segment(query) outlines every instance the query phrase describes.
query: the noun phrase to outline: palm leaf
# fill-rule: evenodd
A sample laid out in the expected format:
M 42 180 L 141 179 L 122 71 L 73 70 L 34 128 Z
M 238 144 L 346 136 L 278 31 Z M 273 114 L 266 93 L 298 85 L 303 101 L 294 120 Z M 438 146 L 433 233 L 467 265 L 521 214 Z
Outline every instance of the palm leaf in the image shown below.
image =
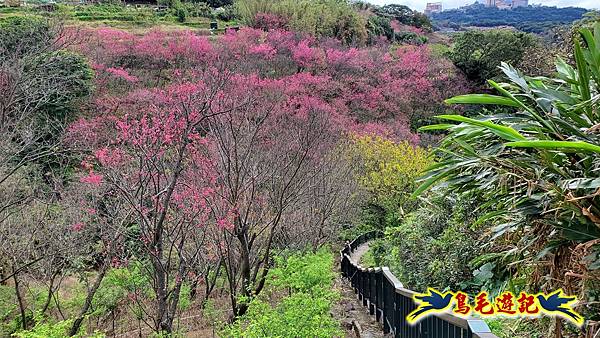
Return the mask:
M 591 99 L 590 86 L 590 81 L 587 64 L 584 58 L 583 53 L 579 41 L 575 41 L 575 58 L 577 67 L 578 75 L 578 86 L 579 90 L 582 100 L 586 101 Z
M 526 105 L 515 97 L 515 96 L 505 89 L 503 88 L 497 83 L 491 80 L 487 80 L 489 84 L 501 93 L 512 100 L 522 108 L 528 112 L 542 125 L 553 132 L 556 132 L 556 129 L 551 125 L 534 110 Z
M 446 130 L 456 125 L 452 124 L 435 124 L 433 125 L 429 125 L 418 128 L 418 131 L 427 131 L 442 130 Z
M 575 179 L 563 180 L 558 184 L 564 189 L 576 190 L 577 189 L 596 189 L 600 187 L 600 178 L 573 178 Z
M 459 122 L 486 128 L 498 136 L 506 140 L 513 141 L 521 140 L 525 140 L 524 136 L 514 129 L 510 127 L 504 126 L 487 121 L 482 121 L 458 115 L 440 115 L 435 117 L 439 118 Z
M 538 148 L 536 149 L 570 149 L 588 152 L 593 152 L 600 153 L 600 146 L 594 145 L 586 142 L 580 141 L 560 141 L 538 140 L 534 140 L 530 141 L 521 141 L 511 142 L 505 143 L 506 146 L 511 147 Z
M 520 106 L 512 100 L 508 98 L 500 96 L 485 94 L 470 94 L 466 95 L 462 95 L 453 97 L 444 101 L 449 104 L 475 104 L 490 105 L 488 104 L 518 107 Z
M 428 188 L 442 180 L 444 178 L 448 176 L 453 172 L 450 171 L 443 171 L 435 175 L 430 177 L 426 180 L 412 193 L 411 198 L 414 198 L 418 196 L 428 189 Z

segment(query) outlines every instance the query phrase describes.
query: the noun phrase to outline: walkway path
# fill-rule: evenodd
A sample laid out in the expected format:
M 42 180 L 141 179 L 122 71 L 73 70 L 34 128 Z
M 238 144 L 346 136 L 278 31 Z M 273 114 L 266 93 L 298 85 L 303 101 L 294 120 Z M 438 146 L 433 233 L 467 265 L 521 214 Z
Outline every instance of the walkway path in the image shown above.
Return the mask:
M 350 258 L 355 262 L 359 264 L 360 264 L 360 260 L 363 255 L 368 251 L 369 247 L 369 242 L 366 242 L 357 247 L 355 251 L 353 252 L 352 253 Z
M 335 306 L 333 315 L 341 322 L 346 335 L 346 337 L 381 338 L 392 336 L 383 334 L 381 324 L 375 321 L 375 317 L 369 315 L 368 308 L 363 306 L 359 300 L 348 280 L 342 277 L 339 273 L 334 286 L 341 294 L 341 301 Z M 369 250 L 369 244 L 365 243 L 358 247 L 352 254 L 351 259 L 356 262 L 360 262 L 361 257 Z M 357 333 L 356 326 L 360 326 L 360 337 Z

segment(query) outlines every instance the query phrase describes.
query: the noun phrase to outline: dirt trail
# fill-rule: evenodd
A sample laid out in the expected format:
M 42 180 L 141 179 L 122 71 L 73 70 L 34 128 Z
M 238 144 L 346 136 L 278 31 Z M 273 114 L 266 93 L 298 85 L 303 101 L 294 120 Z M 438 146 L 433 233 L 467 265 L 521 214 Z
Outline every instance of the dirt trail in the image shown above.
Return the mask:
M 361 333 L 360 337 L 367 338 L 375 338 L 392 337 L 389 335 L 384 335 L 381 324 L 375 321 L 375 316 L 370 316 L 368 308 L 363 306 L 361 300 L 360 302 L 350 283 L 347 279 L 341 277 L 341 275 L 338 271 L 338 276 L 335 282 L 334 287 L 341 293 L 341 298 L 338 304 L 333 308 L 333 314 L 341 323 L 347 337 L 358 337 L 353 322 L 358 323 L 361 329 Z M 370 244 L 366 243 L 359 246 L 351 255 L 351 259 L 356 262 L 360 262 L 361 257 L 367 252 Z

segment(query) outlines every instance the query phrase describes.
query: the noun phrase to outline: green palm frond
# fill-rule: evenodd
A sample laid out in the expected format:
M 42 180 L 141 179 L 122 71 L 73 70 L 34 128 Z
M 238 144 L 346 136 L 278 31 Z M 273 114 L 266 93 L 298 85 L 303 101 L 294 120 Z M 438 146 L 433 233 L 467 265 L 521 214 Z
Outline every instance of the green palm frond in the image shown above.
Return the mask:
M 518 247 L 506 249 L 517 260 L 535 259 L 541 243 L 561 243 L 548 249 L 553 250 L 568 243 L 594 241 L 600 237 L 600 22 L 591 29 L 581 29 L 581 42 L 575 42 L 575 67 L 560 59 L 556 61 L 556 78 L 527 77 L 506 63 L 501 66 L 508 81 L 504 83 L 488 82 L 498 95 L 480 94 L 463 95 L 445 100 L 449 104 L 463 104 L 486 105 L 493 113 L 476 117 L 467 117 L 456 115 L 439 115 L 440 119 L 456 122 L 425 127 L 420 130 L 446 130 L 447 134 L 436 150 L 437 164 L 431 167 L 414 194 L 416 196 L 434 187 L 442 187 L 457 194 L 475 194 L 485 202 L 481 207 L 483 215 L 477 224 L 494 224 L 492 231 L 500 237 L 516 231 L 521 237 Z

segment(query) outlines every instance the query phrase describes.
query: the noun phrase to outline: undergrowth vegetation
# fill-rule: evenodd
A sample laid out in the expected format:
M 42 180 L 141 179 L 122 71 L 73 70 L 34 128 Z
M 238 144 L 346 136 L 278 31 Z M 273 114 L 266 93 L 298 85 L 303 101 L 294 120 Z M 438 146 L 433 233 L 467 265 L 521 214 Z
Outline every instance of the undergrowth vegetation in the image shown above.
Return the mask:
M 248 312 L 233 324 L 226 327 L 221 333 L 226 337 L 257 337 L 261 336 L 276 337 L 328 337 L 341 336 L 340 323 L 332 317 L 331 313 L 333 304 L 340 298 L 339 292 L 332 289 L 334 277 L 333 255 L 329 249 L 322 249 L 315 253 L 285 255 L 276 257 L 275 268 L 268 273 L 266 290 L 260 296 L 250 301 Z

